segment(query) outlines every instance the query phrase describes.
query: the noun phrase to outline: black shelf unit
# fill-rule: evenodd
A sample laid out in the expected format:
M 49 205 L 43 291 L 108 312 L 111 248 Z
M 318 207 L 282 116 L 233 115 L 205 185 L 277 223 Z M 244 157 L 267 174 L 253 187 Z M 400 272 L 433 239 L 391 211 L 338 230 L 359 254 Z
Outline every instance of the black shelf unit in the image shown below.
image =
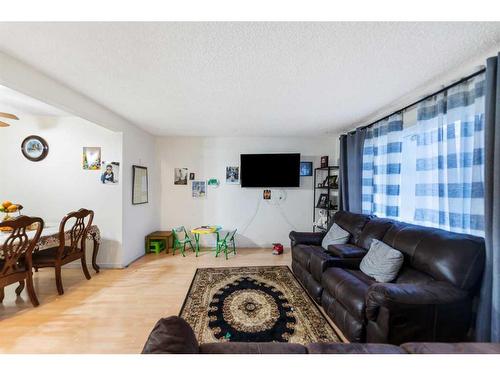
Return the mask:
M 338 187 L 326 186 L 318 186 L 318 176 L 320 173 L 324 177 L 321 181 L 321 184 L 327 177 L 329 182 L 331 176 L 338 176 L 339 166 L 327 166 L 329 167 L 315 168 L 314 171 L 314 178 L 313 211 L 313 232 L 321 231 L 325 231 L 327 229 L 318 226 L 315 224 L 318 214 L 317 210 L 323 209 L 328 211 L 327 222 L 327 227 L 330 222 L 332 216 L 334 212 L 338 211 L 338 201 Z M 318 191 L 325 191 L 328 195 L 328 199 L 327 204 L 330 206 L 326 208 L 322 207 L 317 207 Z M 334 209 L 329 203 L 336 200 L 331 197 L 335 195 L 337 196 L 337 202 L 332 204 L 337 205 L 337 208 Z

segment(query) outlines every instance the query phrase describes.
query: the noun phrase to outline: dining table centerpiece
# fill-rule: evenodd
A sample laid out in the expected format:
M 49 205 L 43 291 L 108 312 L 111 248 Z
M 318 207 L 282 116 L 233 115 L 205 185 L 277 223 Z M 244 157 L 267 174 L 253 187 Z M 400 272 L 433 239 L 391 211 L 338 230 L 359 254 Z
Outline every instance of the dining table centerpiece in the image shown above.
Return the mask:
M 13 214 L 18 213 L 16 214 L 21 215 L 21 211 L 24 207 L 20 204 L 15 204 L 8 200 L 5 200 L 0 206 L 0 222 L 5 222 L 13 219 Z M 5 226 L 1 227 L 0 226 L 0 231 L 10 231 L 13 229 L 12 228 Z

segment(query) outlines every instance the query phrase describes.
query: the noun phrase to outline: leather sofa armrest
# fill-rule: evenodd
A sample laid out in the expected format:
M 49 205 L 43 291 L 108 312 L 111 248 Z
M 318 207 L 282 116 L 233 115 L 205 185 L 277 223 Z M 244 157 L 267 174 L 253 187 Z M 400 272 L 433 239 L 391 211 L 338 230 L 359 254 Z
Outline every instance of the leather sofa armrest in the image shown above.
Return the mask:
M 349 244 L 337 244 L 335 245 L 329 245 L 327 251 L 331 254 L 338 257 L 348 259 L 348 258 L 353 259 L 362 259 L 366 255 L 367 251 L 357 246 Z
M 326 233 L 320 232 L 301 232 L 291 231 L 289 235 L 291 242 L 292 247 L 299 244 L 321 246 L 322 241 Z
M 167 318 L 163 318 L 158 321 L 149 336 L 143 349 L 142 354 L 199 354 L 199 346 L 195 335 L 189 324 L 183 319 L 177 316 L 172 316 Z
M 424 284 L 405 284 L 383 283 L 376 283 L 369 287 L 366 296 L 366 315 L 369 320 L 376 320 L 378 315 L 379 308 L 384 307 L 391 311 L 408 309 L 413 307 L 417 308 L 424 305 L 434 305 L 451 304 L 468 298 L 468 293 L 455 287 L 448 283 L 435 281 Z

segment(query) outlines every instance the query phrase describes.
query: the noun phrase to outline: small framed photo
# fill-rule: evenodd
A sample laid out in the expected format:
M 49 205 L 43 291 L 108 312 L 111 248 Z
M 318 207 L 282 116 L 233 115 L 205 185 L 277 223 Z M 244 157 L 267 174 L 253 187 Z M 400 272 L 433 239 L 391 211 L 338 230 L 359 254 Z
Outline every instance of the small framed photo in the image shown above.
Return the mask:
M 328 184 L 329 187 L 334 189 L 338 189 L 338 175 L 333 175 L 329 177 Z
M 311 162 L 300 162 L 300 176 L 312 176 L 313 163 Z
M 226 169 L 226 184 L 239 184 L 240 182 L 239 170 L 239 166 L 227 166 Z
M 188 171 L 188 169 L 186 168 L 174 168 L 174 185 L 187 185 Z
M 195 198 L 205 198 L 206 196 L 206 181 L 193 181 L 192 184 L 192 197 Z
M 329 157 L 327 156 L 322 156 L 320 160 L 320 166 L 321 168 L 325 168 L 328 167 L 328 162 Z
M 99 147 L 83 147 L 83 153 L 82 166 L 84 170 L 100 170 L 101 168 L 101 148 Z
M 195 178 L 195 173 L 189 173 L 189 180 L 194 180 Z
M 322 195 L 321 193 L 318 199 L 317 206 L 315 207 L 320 208 L 328 208 L 329 200 L 328 194 L 323 193 Z
M 112 161 L 113 162 L 102 161 L 101 166 L 102 173 L 100 177 L 100 180 L 102 184 L 108 184 L 117 185 L 119 182 L 119 168 L 120 164 L 121 163 Z
M 263 191 L 263 199 L 266 200 L 270 200 L 271 198 L 271 190 L 267 189 Z

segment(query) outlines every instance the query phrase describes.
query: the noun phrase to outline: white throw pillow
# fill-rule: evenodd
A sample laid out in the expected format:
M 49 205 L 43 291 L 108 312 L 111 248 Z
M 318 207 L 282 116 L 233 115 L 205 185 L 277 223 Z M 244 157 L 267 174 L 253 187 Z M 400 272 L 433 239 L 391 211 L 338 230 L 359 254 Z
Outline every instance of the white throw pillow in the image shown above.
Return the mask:
M 335 222 L 329 230 L 323 239 L 322 247 L 327 250 L 329 245 L 340 244 L 346 244 L 350 237 L 350 233 L 346 231 L 339 226 Z
M 367 275 L 374 278 L 377 282 L 391 282 L 396 278 L 403 264 L 404 258 L 403 254 L 399 251 L 376 239 L 373 239 L 368 252 L 363 258 L 360 264 L 360 270 Z

